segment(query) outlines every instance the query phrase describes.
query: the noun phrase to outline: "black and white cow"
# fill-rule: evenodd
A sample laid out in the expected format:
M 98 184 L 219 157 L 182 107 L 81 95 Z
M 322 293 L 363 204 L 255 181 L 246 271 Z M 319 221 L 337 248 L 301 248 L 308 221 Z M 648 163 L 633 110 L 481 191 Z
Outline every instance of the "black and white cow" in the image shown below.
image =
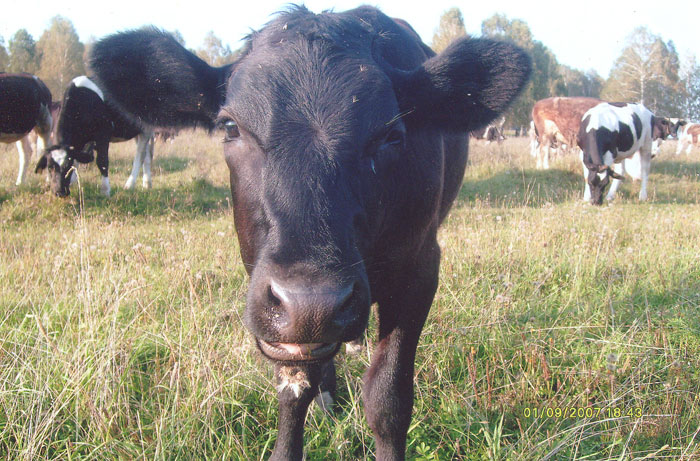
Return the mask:
M 472 139 L 480 141 L 485 141 L 486 146 L 487 145 L 494 141 L 500 144 L 505 138 L 503 131 L 503 127 L 505 123 L 505 118 L 503 117 L 499 120 L 491 123 L 485 127 L 477 130 L 472 130 L 470 133 Z
M 279 428 L 272 460 L 301 460 L 303 456 L 303 426 L 308 407 L 315 395 L 335 389 L 333 357 L 344 343 L 364 333 L 372 304 L 376 302 L 379 332 L 371 366 L 365 377 L 364 396 L 367 421 L 375 434 L 377 460 L 403 460 L 413 404 L 414 361 L 419 338 L 437 287 L 440 255 L 436 232 L 459 191 L 467 160 L 468 132 L 494 120 L 521 91 L 531 71 L 528 54 L 513 45 L 485 39 L 458 39 L 436 57 L 407 23 L 387 17 L 375 8 L 361 7 L 347 12 L 314 14 L 303 7 L 293 7 L 250 36 L 244 54 L 231 66 L 213 69 L 164 33 L 148 29 L 108 37 L 94 46 L 90 64 L 99 81 L 124 110 L 154 126 L 220 125 L 224 132 L 224 154 L 230 173 L 235 224 L 245 267 L 250 277 L 244 321 L 262 354 L 275 364 L 279 405 Z
M 52 190 L 59 196 L 69 195 L 69 186 L 75 179 L 74 162 L 89 163 L 96 159 L 93 151 L 97 151 L 96 162 L 102 176 L 101 192 L 106 196 L 110 195 L 111 190 L 108 173 L 109 167 L 108 151 L 110 142 L 119 142 L 136 138 L 137 148 L 131 175 L 127 181 L 125 188 L 132 188 L 137 178 L 140 167 L 143 163 L 144 171 L 143 181 L 145 187 L 151 187 L 151 174 L 150 167 L 153 154 L 153 135 L 151 130 L 143 130 L 127 119 L 105 102 L 104 92 L 91 80 L 84 75 L 74 79 L 64 93 L 58 124 L 55 144 L 47 150 L 46 155 L 41 158 L 36 168 L 37 172 L 49 167 Z
M 15 185 L 20 185 L 25 178 L 32 152 L 29 134 L 33 129 L 37 134 L 37 154 L 41 155 L 50 142 L 52 119 L 50 110 L 52 99 L 51 93 L 47 86 L 36 76 L 24 73 L 16 74 L 0 73 L 0 142 L 7 143 L 15 142 L 19 153 L 19 170 Z
M 606 198 L 612 201 L 625 172 L 625 160 L 639 153 L 639 179 L 641 179 L 640 200 L 647 200 L 647 185 L 652 155 L 652 144 L 655 139 L 663 139 L 671 133 L 671 123 L 667 120 L 656 116 L 642 104 L 620 103 L 605 103 L 597 104 L 583 115 L 578 136 L 578 145 L 582 150 L 581 157 L 585 182 L 584 200 L 598 205 L 602 203 L 604 191 L 612 179 L 612 184 Z

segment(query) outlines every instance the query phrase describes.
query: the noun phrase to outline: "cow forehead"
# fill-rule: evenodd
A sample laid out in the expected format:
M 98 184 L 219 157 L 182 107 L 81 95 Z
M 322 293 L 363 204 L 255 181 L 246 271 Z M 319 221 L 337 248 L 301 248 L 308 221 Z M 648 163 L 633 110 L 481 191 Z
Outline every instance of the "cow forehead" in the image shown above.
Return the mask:
M 238 66 L 229 81 L 225 109 L 243 126 L 254 133 L 263 146 L 273 146 L 300 135 L 314 135 L 336 139 L 361 137 L 394 119 L 398 114 L 398 103 L 390 80 L 380 67 L 367 56 L 361 57 L 329 46 L 323 42 L 310 42 L 302 39 L 280 46 L 251 52 Z

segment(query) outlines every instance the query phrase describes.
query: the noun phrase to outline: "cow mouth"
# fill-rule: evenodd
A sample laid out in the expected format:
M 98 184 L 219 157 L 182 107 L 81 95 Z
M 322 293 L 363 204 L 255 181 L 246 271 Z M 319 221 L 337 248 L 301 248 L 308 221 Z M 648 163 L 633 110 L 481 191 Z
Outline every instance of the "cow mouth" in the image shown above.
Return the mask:
M 310 343 L 302 344 L 290 343 L 268 342 L 260 338 L 256 338 L 257 345 L 264 356 L 272 360 L 282 362 L 312 362 L 325 360 L 334 356 L 338 351 L 340 347 L 340 343 Z

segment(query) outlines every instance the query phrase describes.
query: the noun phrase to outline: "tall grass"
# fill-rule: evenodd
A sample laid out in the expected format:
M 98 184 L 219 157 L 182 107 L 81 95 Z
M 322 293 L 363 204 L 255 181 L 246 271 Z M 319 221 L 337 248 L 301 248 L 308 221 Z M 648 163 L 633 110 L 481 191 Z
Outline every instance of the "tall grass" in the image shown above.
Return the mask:
M 637 202 L 638 184 L 628 181 L 613 206 L 592 207 L 581 203 L 583 184 L 575 157 L 558 158 L 548 172 L 535 171 L 524 140 L 510 139 L 500 145 L 473 145 L 464 185 L 439 238 L 443 251 L 440 287 L 418 350 L 414 417 L 409 434 L 409 460 L 699 459 L 700 420 L 700 191 L 698 154 L 674 156 L 671 142 L 653 163 L 648 203 Z M 113 197 L 101 198 L 95 165 L 80 168 L 81 188 L 74 187 L 70 199 L 53 198 L 37 174 L 25 186 L 13 187 L 17 158 L 12 146 L 0 148 L 3 164 L 0 168 L 0 458 L 27 460 L 42 459 L 266 459 L 275 440 L 277 407 L 270 366 L 260 358 L 241 323 L 247 279 L 238 251 L 229 198 L 227 171 L 218 141 L 200 133 L 188 133 L 156 149 L 153 191 L 125 191 L 120 187 L 129 175 L 133 143 L 113 144 L 110 153 Z M 366 352 L 358 357 L 338 356 L 341 409 L 331 419 L 313 408 L 307 420 L 306 447 L 308 460 L 358 460 L 375 458 L 372 435 L 365 422 L 361 402 L 361 374 L 368 365 L 375 335 L 371 330 Z

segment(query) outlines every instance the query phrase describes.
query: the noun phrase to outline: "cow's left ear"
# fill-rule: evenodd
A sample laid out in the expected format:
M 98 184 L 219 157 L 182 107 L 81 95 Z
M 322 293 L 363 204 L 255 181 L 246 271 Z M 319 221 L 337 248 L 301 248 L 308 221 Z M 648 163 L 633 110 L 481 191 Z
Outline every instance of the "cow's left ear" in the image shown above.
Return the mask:
M 45 169 L 47 168 L 48 164 L 47 153 L 44 153 L 39 159 L 35 168 L 35 173 L 40 173 Z
M 527 83 L 531 72 L 531 59 L 525 51 L 513 44 L 486 39 L 472 39 L 464 38 L 455 41 L 441 53 L 425 61 L 419 68 L 408 72 L 396 71 L 390 73 L 402 111 L 412 111 L 419 123 L 432 125 L 445 129 L 467 131 L 484 126 L 501 114 L 520 93 Z

